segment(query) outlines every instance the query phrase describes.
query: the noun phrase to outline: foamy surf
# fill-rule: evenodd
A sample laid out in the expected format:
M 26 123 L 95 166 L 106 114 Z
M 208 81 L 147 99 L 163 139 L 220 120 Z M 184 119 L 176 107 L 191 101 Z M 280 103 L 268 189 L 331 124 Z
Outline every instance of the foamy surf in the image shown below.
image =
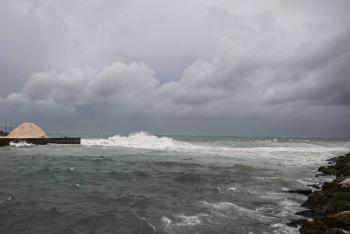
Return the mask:
M 99 146 L 114 147 L 131 148 L 138 149 L 159 150 L 172 150 L 174 151 L 184 149 L 182 150 L 196 148 L 196 146 L 189 143 L 178 141 L 169 137 L 160 137 L 152 135 L 146 132 L 141 131 L 137 133 L 133 133 L 127 136 L 116 135 L 108 138 L 94 139 L 82 139 L 81 144 L 87 146 Z
M 198 225 L 202 223 L 201 218 L 201 217 L 205 216 L 209 216 L 206 214 L 200 214 L 191 216 L 187 216 L 182 214 L 180 215 L 174 215 L 173 220 L 170 219 L 164 216 L 161 218 L 161 222 L 168 228 L 171 226 L 176 226 L 180 227 L 189 226 L 194 226 Z
M 294 212 L 301 210 L 300 206 L 305 200 L 304 196 L 286 192 L 297 189 L 308 189 L 310 185 L 319 184 L 324 177 L 315 177 L 317 166 L 328 163 L 323 161 L 329 157 L 341 155 L 341 150 L 350 149 L 348 142 L 290 140 L 240 139 L 233 137 L 156 136 L 143 132 L 128 135 L 118 135 L 108 138 L 82 140 L 83 146 L 62 146 L 50 145 L 35 147 L 30 150 L 25 148 L 5 147 L 0 150 L 1 157 L 0 172 L 2 176 L 2 190 L 0 194 L 0 204 L 7 227 L 1 226 L 4 233 L 14 233 L 12 223 L 22 222 L 21 217 L 11 216 L 7 208 L 19 201 L 28 201 L 19 212 L 23 212 L 33 218 L 26 228 L 29 232 L 38 233 L 37 226 L 43 227 L 40 233 L 49 233 L 52 228 L 58 225 L 64 228 L 68 219 L 70 227 L 83 232 L 101 230 L 109 232 L 116 231 L 115 227 L 129 233 L 298 233 L 298 228 L 286 226 L 292 221 L 299 218 Z M 46 207 L 37 206 L 36 191 L 41 191 L 43 183 L 48 188 L 48 192 Z M 54 207 L 63 207 L 67 205 L 75 206 L 80 211 L 75 215 Z M 40 225 L 43 216 L 50 218 L 53 222 L 44 227 Z M 69 194 L 57 200 L 56 192 L 60 194 Z M 81 203 L 81 198 L 87 198 L 86 202 Z M 7 198 L 12 194 L 14 199 Z M 33 223 L 39 224 L 32 228 Z M 63 219 L 54 219 L 59 216 Z
M 283 159 L 283 163 L 293 166 L 312 164 L 318 164 L 322 162 L 326 159 L 345 152 L 349 151 L 349 148 L 336 146 L 324 146 L 316 143 L 314 144 L 309 143 L 307 144 L 295 142 L 291 143 L 280 143 L 279 145 L 267 146 L 263 146 L 242 147 L 233 143 L 232 144 L 223 146 L 219 144 L 203 142 L 190 142 L 182 141 L 169 137 L 152 135 L 146 132 L 141 131 L 127 136 L 117 135 L 108 138 L 90 139 L 82 139 L 82 145 L 87 146 L 101 146 L 111 148 L 120 148 L 142 150 L 147 150 L 168 151 L 181 152 L 202 155 L 211 155 L 236 158 L 242 158 L 241 155 L 244 155 L 244 160 L 255 159 L 267 159 L 277 163 L 282 163 L 281 159 Z
M 25 142 L 26 141 L 21 141 L 19 142 L 10 142 L 10 146 L 13 146 L 17 148 L 22 147 L 29 147 L 33 145 L 33 144 Z

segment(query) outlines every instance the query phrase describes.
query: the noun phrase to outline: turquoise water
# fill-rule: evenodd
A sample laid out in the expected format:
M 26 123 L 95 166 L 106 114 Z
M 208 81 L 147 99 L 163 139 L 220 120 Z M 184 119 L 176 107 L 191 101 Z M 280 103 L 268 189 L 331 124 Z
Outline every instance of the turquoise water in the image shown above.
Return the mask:
M 0 233 L 298 233 L 298 229 L 285 225 L 291 220 L 298 218 L 294 213 L 302 209 L 300 205 L 307 199 L 302 195 L 286 193 L 287 189 L 306 189 L 308 185 L 321 182 L 330 178 L 316 178 L 317 167 L 325 163 L 326 159 L 350 151 L 350 142 L 345 140 L 323 140 L 221 137 L 155 136 L 141 132 L 127 136 L 88 138 L 82 140 L 82 145 L 54 145 L 38 146 L 19 144 L 0 148 Z

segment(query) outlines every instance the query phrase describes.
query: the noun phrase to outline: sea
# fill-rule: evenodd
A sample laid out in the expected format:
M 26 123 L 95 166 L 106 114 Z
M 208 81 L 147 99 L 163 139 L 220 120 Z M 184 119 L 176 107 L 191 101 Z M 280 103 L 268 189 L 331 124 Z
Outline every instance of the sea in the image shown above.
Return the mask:
M 350 140 L 243 137 L 183 136 L 157 136 L 142 131 L 134 134 L 109 136 L 93 135 L 84 137 L 81 145 L 32 145 L 25 142 L 15 143 L 5 147 L 0 147 L 0 234 L 47 234 L 139 233 L 146 234 L 163 233 L 184 234 L 203 233 L 207 234 L 244 233 L 250 234 L 261 233 L 299 233 L 298 227 L 290 227 L 287 223 L 302 218 L 294 213 L 305 209 L 301 206 L 306 200 L 306 196 L 287 192 L 293 189 L 314 189 L 311 185 L 318 185 L 326 181 L 332 180 L 332 177 L 316 176 L 318 167 L 327 164 L 327 159 L 350 152 Z

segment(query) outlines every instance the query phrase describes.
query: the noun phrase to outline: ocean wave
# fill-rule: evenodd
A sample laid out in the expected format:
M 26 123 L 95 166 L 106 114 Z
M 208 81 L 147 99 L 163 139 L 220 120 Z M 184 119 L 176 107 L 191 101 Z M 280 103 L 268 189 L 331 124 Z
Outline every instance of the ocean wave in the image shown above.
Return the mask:
M 169 137 L 159 137 L 149 134 L 146 132 L 141 131 L 141 132 L 131 134 L 127 136 L 116 135 L 108 138 L 94 139 L 82 139 L 82 145 L 89 146 L 99 146 L 114 147 L 133 148 L 138 149 L 161 150 L 178 150 L 191 148 L 196 147 L 189 143 L 178 141 Z
M 156 228 L 155 225 L 154 225 L 147 220 L 146 218 L 142 217 L 141 216 L 141 221 L 147 226 L 145 227 L 149 229 L 150 227 L 153 234 L 157 233 L 156 232 Z
M 19 142 L 10 142 L 10 146 L 13 146 L 17 148 L 22 147 L 30 147 L 34 144 L 28 143 L 25 141 L 21 141 Z
M 234 145 L 230 146 L 214 145 L 206 145 L 204 142 L 200 143 L 193 143 L 176 140 L 170 137 L 161 137 L 153 135 L 143 131 L 135 133 L 133 133 L 127 136 L 117 135 L 108 138 L 88 139 L 82 139 L 82 145 L 89 146 L 98 146 L 117 147 L 141 149 L 160 150 L 193 150 L 206 150 L 214 153 L 217 152 L 255 152 L 253 153 L 262 152 L 260 153 L 267 152 L 327 152 L 342 151 L 346 152 L 350 149 L 346 147 L 330 147 L 312 144 L 306 144 L 300 143 L 291 145 L 275 146 L 274 145 L 268 146 L 237 147 Z
M 3 203 L 13 200 L 13 197 L 12 196 L 8 196 L 8 197 L 2 200 L 0 200 L 0 204 Z
M 201 176 L 194 173 L 181 173 L 181 174 L 175 177 L 174 180 L 178 182 L 191 183 L 196 183 L 201 181 L 205 179 L 201 177 Z
M 231 213 L 235 213 L 239 212 L 240 213 L 244 213 L 254 215 L 258 214 L 257 213 L 256 211 L 252 210 L 242 207 L 230 202 L 226 202 L 210 203 L 206 201 L 200 201 L 199 204 L 204 207 L 217 211 L 229 214 Z
M 253 145 L 250 147 L 239 147 L 235 144 L 222 146 L 222 144 L 216 145 L 212 142 L 209 143 L 205 141 L 193 142 L 182 141 L 169 137 L 160 137 L 144 132 L 138 132 L 127 136 L 117 135 L 108 138 L 90 139 L 82 139 L 82 145 L 87 147 L 96 146 L 101 146 L 108 149 L 113 149 L 144 150 L 161 151 L 191 154 L 191 158 L 195 155 L 199 156 L 212 155 L 221 157 L 238 159 L 243 160 L 242 167 L 247 167 L 245 162 L 258 159 L 261 160 L 267 159 L 274 165 L 286 164 L 289 166 L 312 165 L 318 165 L 328 158 L 330 158 L 349 151 L 349 147 L 333 146 L 324 146 L 317 144 L 310 144 L 306 145 L 302 143 L 295 142 L 289 145 L 282 145 L 278 146 L 274 145 L 260 146 Z M 263 162 L 260 166 L 266 166 Z
M 256 210 L 252 210 L 235 204 L 230 202 L 226 202 L 210 203 L 206 201 L 201 201 L 200 200 L 199 205 L 208 209 L 212 212 L 217 215 L 226 217 L 227 218 L 234 219 L 240 217 L 244 217 L 249 218 L 252 220 L 257 220 L 261 223 L 269 223 L 277 218 L 273 217 L 270 217 L 260 213 L 258 209 Z
M 171 219 L 167 217 L 163 216 L 161 219 L 161 222 L 164 228 L 165 227 L 167 229 L 172 229 L 176 227 L 191 227 L 199 225 L 203 222 L 202 218 L 208 217 L 208 215 L 206 214 L 200 214 L 189 216 L 187 216 L 183 214 L 179 214 L 177 215 L 173 215 L 173 218 Z
M 277 223 L 275 224 L 270 225 L 271 229 L 272 227 L 272 233 L 281 234 L 294 234 L 299 233 L 299 229 L 297 228 L 291 227 L 285 224 L 281 223 Z

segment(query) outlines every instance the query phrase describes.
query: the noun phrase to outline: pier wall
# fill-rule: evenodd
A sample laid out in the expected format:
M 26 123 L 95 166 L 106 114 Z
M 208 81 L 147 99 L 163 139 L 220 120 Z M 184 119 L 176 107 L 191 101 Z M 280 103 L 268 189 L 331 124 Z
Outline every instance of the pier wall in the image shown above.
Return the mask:
M 56 144 L 81 144 L 81 138 L 75 137 L 54 138 L 9 138 L 3 137 L 5 138 L 0 138 L 0 146 L 5 146 L 10 144 L 10 142 L 20 142 L 25 141 L 25 142 L 37 145 Z

